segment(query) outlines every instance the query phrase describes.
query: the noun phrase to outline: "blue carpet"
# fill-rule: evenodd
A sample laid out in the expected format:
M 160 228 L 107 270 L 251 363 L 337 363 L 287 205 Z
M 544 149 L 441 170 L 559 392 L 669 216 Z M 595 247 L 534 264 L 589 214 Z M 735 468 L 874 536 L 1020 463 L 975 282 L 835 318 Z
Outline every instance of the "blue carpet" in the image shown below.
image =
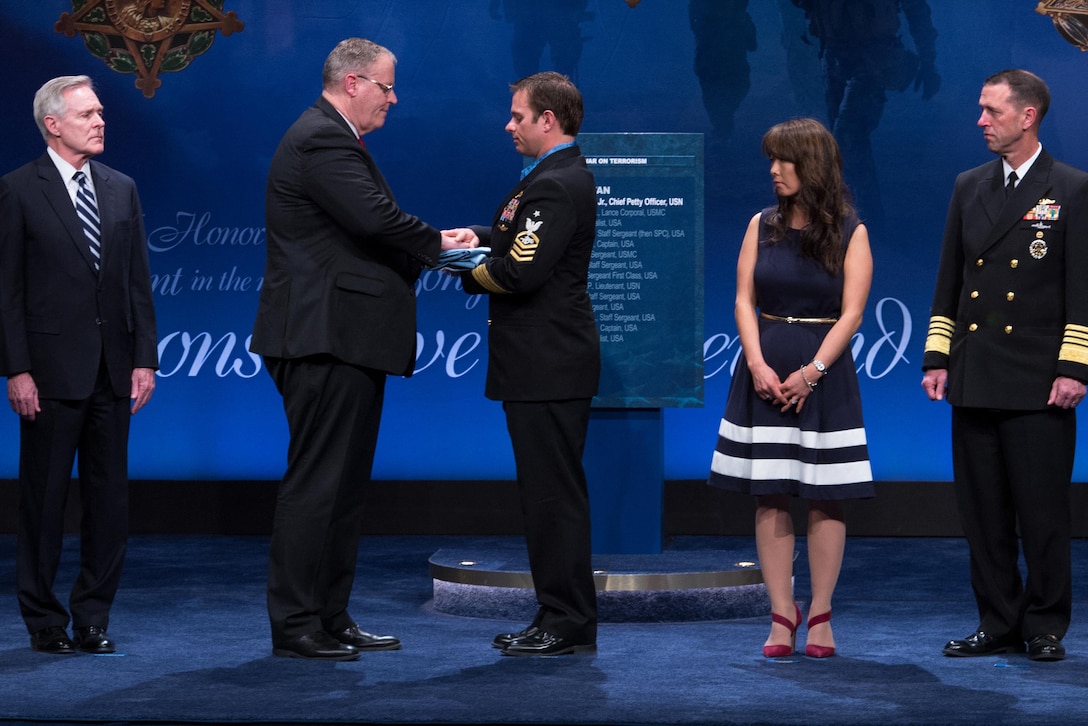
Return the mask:
M 449 616 L 432 611 L 427 559 L 442 547 L 479 548 L 511 538 L 414 536 L 364 538 L 353 613 L 364 628 L 402 638 L 402 651 L 371 653 L 354 663 L 326 664 L 271 657 L 264 606 L 266 538 L 157 536 L 134 538 L 110 630 L 123 652 L 114 656 L 49 656 L 31 652 L 13 595 L 14 537 L 0 535 L 0 592 L 4 593 L 0 631 L 0 720 L 46 722 L 273 723 L 790 724 L 1071 724 L 1088 722 L 1088 541 L 1075 541 L 1074 624 L 1066 638 L 1070 659 L 1059 663 L 1032 663 L 1022 656 L 951 660 L 939 654 L 945 640 L 970 634 L 978 619 L 968 587 L 966 545 L 959 539 L 851 539 L 836 600 L 834 626 L 840 654 L 823 661 L 797 657 L 773 661 L 760 657 L 768 626 L 765 618 L 689 623 L 605 623 L 600 627 L 598 655 L 548 659 L 509 659 L 488 646 L 494 634 L 524 623 Z M 670 542 L 669 551 L 729 548 L 744 544 L 739 538 L 683 537 Z M 78 540 L 70 537 L 58 586 L 69 587 Z M 797 595 L 808 599 L 804 542 L 799 540 Z

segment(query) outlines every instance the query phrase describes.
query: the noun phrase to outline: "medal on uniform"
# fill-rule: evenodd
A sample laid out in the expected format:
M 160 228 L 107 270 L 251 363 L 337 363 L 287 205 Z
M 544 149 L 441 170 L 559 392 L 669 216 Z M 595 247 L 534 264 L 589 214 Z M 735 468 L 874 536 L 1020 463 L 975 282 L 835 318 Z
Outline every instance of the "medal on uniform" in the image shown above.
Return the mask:
M 1024 215 L 1023 220 L 1038 220 L 1053 221 L 1058 219 L 1060 214 L 1061 205 L 1056 203 L 1053 199 L 1044 198 L 1039 200 L 1035 206 Z
M 506 231 L 510 223 L 515 220 L 523 190 L 509 200 L 503 210 L 499 218 L 499 227 L 501 231 Z
M 1044 233 L 1040 231 L 1036 233 L 1036 239 L 1029 244 L 1029 253 L 1033 259 L 1039 260 L 1046 256 L 1048 249 L 1047 243 L 1043 237 Z

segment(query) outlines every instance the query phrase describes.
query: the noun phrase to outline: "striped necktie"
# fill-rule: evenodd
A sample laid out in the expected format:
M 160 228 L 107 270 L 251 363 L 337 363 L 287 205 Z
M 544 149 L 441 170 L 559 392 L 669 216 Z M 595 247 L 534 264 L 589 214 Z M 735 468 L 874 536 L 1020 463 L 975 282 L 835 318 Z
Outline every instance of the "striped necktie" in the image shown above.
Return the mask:
M 100 267 L 101 250 L 100 221 L 98 210 L 94 194 L 88 185 L 86 175 L 81 171 L 77 171 L 73 178 L 78 184 L 79 188 L 76 195 L 76 210 L 82 224 L 84 234 L 88 241 L 89 250 L 94 258 L 94 267 L 97 273 Z

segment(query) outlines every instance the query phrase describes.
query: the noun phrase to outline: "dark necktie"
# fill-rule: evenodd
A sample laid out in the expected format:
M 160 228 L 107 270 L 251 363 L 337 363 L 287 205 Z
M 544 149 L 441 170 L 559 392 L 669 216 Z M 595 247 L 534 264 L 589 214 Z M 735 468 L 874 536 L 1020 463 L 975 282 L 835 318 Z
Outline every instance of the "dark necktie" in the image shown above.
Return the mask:
M 100 232 L 100 219 L 94 194 L 88 185 L 86 175 L 81 171 L 77 171 L 73 178 L 78 184 L 79 188 L 76 195 L 76 210 L 82 224 L 84 234 L 88 241 L 88 246 L 94 259 L 94 267 L 97 272 L 100 266 L 101 247 Z
M 1005 187 L 1005 196 L 1008 197 L 1014 191 L 1018 177 L 1015 171 L 1011 171 L 1008 176 L 1007 183 Z

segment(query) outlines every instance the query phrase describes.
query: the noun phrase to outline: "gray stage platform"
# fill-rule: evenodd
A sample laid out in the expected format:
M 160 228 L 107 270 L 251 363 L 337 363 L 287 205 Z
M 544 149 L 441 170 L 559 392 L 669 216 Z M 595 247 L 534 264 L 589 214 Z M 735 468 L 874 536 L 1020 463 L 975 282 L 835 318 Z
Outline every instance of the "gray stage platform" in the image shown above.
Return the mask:
M 601 622 L 652 622 L 721 620 L 767 615 L 770 605 L 753 549 L 739 550 L 675 551 L 644 555 L 594 555 L 593 563 Z M 481 550 L 440 549 L 428 560 L 433 581 L 433 606 L 436 611 L 461 616 L 522 621 L 531 620 L 537 609 L 525 547 L 519 542 Z

